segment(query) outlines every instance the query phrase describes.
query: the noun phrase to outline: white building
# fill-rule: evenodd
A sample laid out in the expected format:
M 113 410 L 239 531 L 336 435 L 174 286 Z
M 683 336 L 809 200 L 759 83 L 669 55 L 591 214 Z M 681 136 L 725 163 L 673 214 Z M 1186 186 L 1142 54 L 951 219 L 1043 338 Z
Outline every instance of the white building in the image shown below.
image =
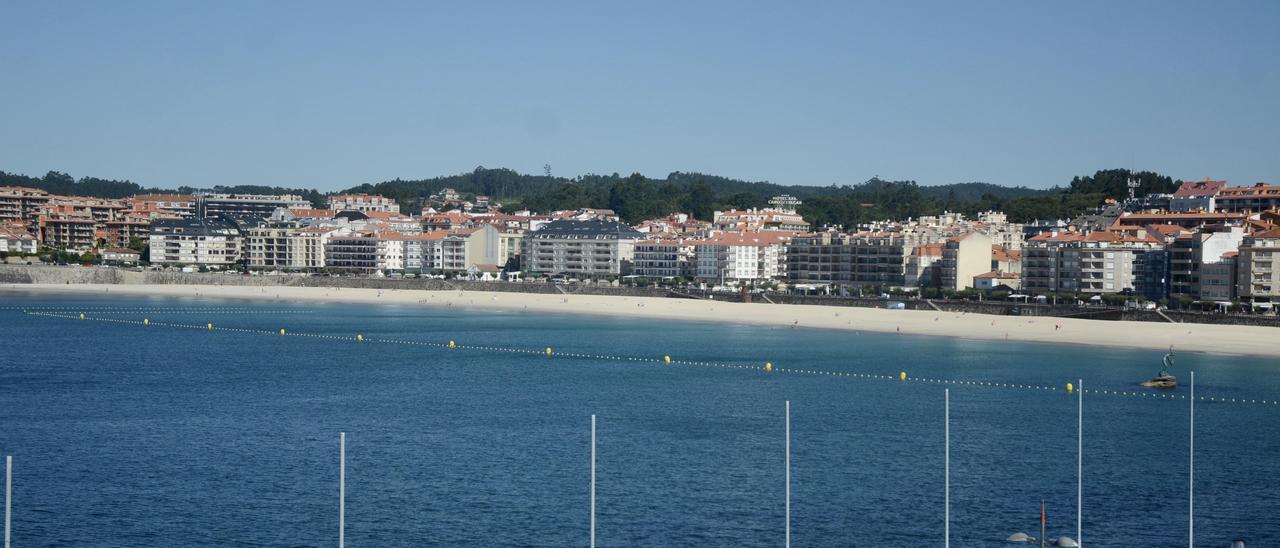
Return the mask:
M 36 254 L 38 250 L 38 244 L 37 240 L 34 236 L 23 230 L 17 228 L 5 227 L 0 227 L 0 253 L 31 254 Z
M 384 212 L 399 213 L 400 209 L 395 200 L 378 195 L 371 195 L 363 194 L 352 194 L 334 195 L 327 198 L 328 209 L 338 211 Z
M 155 264 L 200 265 L 217 268 L 231 266 L 240 260 L 242 237 L 238 228 L 222 219 L 158 219 L 152 222 L 149 241 L 150 247 L 150 262 Z
M 631 273 L 634 256 L 634 244 L 645 236 L 629 226 L 615 221 L 590 220 L 586 221 L 558 220 L 547 223 L 525 236 L 526 251 L 522 255 L 522 266 L 525 271 L 552 274 L 563 274 L 593 277 L 626 275 Z
M 786 278 L 786 247 L 792 237 L 792 233 L 766 231 L 750 233 L 723 233 L 704 240 L 693 242 L 697 278 L 721 283 L 730 281 L 747 282 L 778 280 Z
M 312 226 L 304 226 L 297 223 L 271 223 L 263 226 L 245 228 L 243 232 L 244 236 L 244 252 L 247 266 L 252 269 L 271 270 L 313 270 L 325 267 L 325 247 L 331 234 L 336 231 L 336 227 Z

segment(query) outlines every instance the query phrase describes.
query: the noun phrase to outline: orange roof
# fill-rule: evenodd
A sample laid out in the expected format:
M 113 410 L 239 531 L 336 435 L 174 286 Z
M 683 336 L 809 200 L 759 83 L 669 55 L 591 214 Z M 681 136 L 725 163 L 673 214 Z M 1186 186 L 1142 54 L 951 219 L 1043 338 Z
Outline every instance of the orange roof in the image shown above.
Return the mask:
M 775 231 L 750 232 L 749 233 L 733 232 L 725 232 L 703 240 L 689 242 L 693 245 L 715 245 L 738 246 L 766 246 L 786 243 L 794 237 L 796 233 Z
M 296 209 L 289 209 L 292 213 L 299 217 L 324 218 L 332 218 L 336 215 L 336 211 L 327 209 L 305 209 L 300 208 Z
M 941 257 L 943 254 L 943 243 L 934 243 L 932 244 L 928 244 L 917 246 L 912 250 L 911 254 L 914 256 L 922 256 Z

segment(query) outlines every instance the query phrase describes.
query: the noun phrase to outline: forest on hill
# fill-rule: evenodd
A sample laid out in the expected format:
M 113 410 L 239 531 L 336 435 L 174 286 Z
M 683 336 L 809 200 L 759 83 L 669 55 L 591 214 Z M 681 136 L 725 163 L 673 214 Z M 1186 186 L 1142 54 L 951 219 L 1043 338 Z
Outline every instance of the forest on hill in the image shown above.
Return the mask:
M 352 187 L 341 193 L 360 192 L 383 195 L 397 200 L 405 211 L 418 211 L 427 197 L 449 187 L 467 196 L 486 195 L 504 203 L 504 210 L 527 209 L 540 212 L 588 207 L 613 209 L 628 223 L 684 211 L 699 219 L 709 220 L 715 210 L 764 207 L 770 197 L 787 193 L 804 201 L 799 210 L 814 226 L 835 225 L 850 227 L 872 220 L 902 219 L 954 210 L 968 214 L 989 210 L 1005 211 L 1014 222 L 1074 217 L 1108 198 L 1121 199 L 1128 195 L 1127 181 L 1131 175 L 1139 181 L 1138 195 L 1173 192 L 1181 182 L 1157 173 L 1112 169 L 1075 177 L 1065 185 L 1047 189 L 1002 186 L 978 182 L 925 186 L 912 181 L 888 181 L 876 178 L 856 184 L 822 186 L 784 185 L 760 181 L 747 181 L 698 173 L 674 172 L 659 180 L 638 174 L 584 175 L 572 178 L 517 173 L 513 170 L 478 168 L 468 173 L 415 180 L 398 179 Z M 326 194 L 317 190 L 253 185 L 219 186 L 203 190 L 183 185 L 175 188 L 145 188 L 133 182 L 85 177 L 78 179 L 54 170 L 40 178 L 0 171 L 0 186 L 22 186 L 39 188 L 55 194 L 118 198 L 144 193 L 211 191 L 215 192 L 300 195 L 322 208 Z

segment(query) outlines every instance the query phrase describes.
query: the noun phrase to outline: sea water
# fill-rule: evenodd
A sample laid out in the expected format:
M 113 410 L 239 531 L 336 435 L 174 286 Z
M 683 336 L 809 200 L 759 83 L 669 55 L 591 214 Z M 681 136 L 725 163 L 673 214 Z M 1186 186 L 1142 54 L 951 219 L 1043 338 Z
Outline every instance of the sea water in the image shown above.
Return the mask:
M 1038 533 L 1042 499 L 1051 536 L 1075 536 L 1077 399 L 1064 385 L 1084 378 L 1083 541 L 1096 546 L 1186 546 L 1188 528 L 1189 372 L 1197 372 L 1195 409 L 1195 533 L 1200 546 L 1224 546 L 1238 536 L 1259 547 L 1280 545 L 1280 405 L 1240 401 L 1280 399 L 1280 360 L 1222 354 L 1176 353 L 1177 390 L 1162 393 L 1135 386 L 1160 370 L 1160 351 L 703 323 L 396 305 L 306 304 L 209 299 L 85 298 L 4 293 L 0 298 L 0 451 L 14 457 L 14 546 L 315 546 L 336 544 L 338 534 L 339 432 L 346 432 L 345 538 L 348 546 L 586 546 L 590 516 L 590 416 L 597 416 L 597 544 L 601 546 L 781 546 L 785 530 L 785 401 L 791 405 L 791 533 L 794 546 L 940 546 L 944 535 L 944 390 L 950 389 L 950 525 L 952 546 L 1002 546 L 1013 532 Z M 1013 387 L 937 382 L 977 381 Z M 25 314 L 23 308 L 66 317 Z

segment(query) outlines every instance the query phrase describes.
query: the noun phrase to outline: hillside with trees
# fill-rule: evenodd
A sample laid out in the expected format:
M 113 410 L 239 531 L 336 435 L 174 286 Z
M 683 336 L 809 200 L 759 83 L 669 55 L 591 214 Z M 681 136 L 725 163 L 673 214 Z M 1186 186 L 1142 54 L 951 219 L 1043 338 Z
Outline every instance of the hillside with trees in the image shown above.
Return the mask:
M 837 225 L 849 227 L 872 220 L 901 219 L 954 211 L 972 214 L 988 210 L 1004 211 L 1012 221 L 1071 218 L 1109 198 L 1127 198 L 1130 170 L 1110 169 L 1072 178 L 1066 185 L 1045 190 L 972 182 L 930 186 L 919 185 L 914 181 L 889 181 L 876 178 L 857 184 L 820 186 L 782 185 L 764 181 L 748 181 L 692 172 L 674 172 L 659 180 L 636 173 L 627 176 L 590 174 L 570 178 L 519 173 L 511 169 L 478 167 L 467 173 L 416 180 L 399 179 L 352 187 L 340 192 L 380 194 L 397 200 L 405 211 L 417 211 L 430 195 L 449 187 L 468 197 L 485 194 L 503 203 L 505 210 L 527 209 L 541 212 L 588 207 L 613 209 L 628 223 L 685 211 L 700 219 L 709 220 L 715 210 L 766 206 L 769 198 L 786 193 L 804 201 L 799 210 L 814 226 Z M 144 188 L 133 182 L 84 177 L 77 180 L 67 174 L 51 171 L 42 178 L 0 172 L 0 184 L 39 188 L 55 194 L 119 198 L 146 192 L 214 192 L 267 194 L 298 194 L 322 208 L 327 194 L 311 189 L 245 185 L 199 189 L 187 186 L 170 189 Z M 1137 195 L 1173 192 L 1182 181 L 1147 171 L 1131 174 L 1139 183 Z

